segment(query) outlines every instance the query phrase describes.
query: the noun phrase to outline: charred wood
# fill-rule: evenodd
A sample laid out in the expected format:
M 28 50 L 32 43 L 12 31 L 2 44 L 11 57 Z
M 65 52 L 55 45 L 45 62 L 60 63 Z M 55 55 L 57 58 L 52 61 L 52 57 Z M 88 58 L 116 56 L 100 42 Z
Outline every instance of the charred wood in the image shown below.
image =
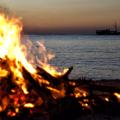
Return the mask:
M 49 90 L 42 86 L 40 86 L 39 82 L 33 78 L 31 74 L 24 68 L 23 69 L 23 74 L 24 78 L 28 80 L 30 85 L 28 89 L 29 89 L 29 91 L 33 89 L 42 97 L 45 102 L 46 102 L 52 99 L 52 96 Z

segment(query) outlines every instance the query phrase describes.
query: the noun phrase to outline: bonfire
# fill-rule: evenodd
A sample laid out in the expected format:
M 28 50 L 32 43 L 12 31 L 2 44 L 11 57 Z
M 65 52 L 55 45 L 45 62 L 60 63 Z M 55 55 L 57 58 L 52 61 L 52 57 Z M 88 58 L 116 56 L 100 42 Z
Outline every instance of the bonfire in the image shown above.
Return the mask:
M 36 55 L 34 59 L 27 59 L 28 53 L 28 49 L 26 45 L 22 43 L 22 23 L 18 18 L 12 17 L 7 16 L 3 14 L 0 14 L 0 115 L 4 120 L 4 117 L 9 119 L 14 117 L 17 118 L 24 115 L 29 116 L 34 116 L 34 114 L 45 115 L 47 114 L 49 116 L 52 111 L 56 110 L 60 113 L 65 110 L 68 103 L 68 109 L 71 107 L 72 112 L 78 108 L 79 113 L 84 110 L 91 110 L 92 106 L 97 106 L 97 102 L 94 94 L 91 88 L 97 89 L 96 84 L 90 80 L 86 82 L 83 78 L 76 80 L 70 80 L 69 75 L 73 67 L 62 69 L 56 67 L 49 64 L 48 61 L 54 57 L 54 55 L 48 53 L 43 43 L 38 42 L 40 52 L 44 58 L 41 60 Z M 102 95 L 102 99 L 100 99 L 106 103 L 104 104 L 111 102 L 111 96 L 116 97 L 119 102 L 120 95 L 116 89 L 111 93 Z M 33 60 L 37 61 L 36 64 Z

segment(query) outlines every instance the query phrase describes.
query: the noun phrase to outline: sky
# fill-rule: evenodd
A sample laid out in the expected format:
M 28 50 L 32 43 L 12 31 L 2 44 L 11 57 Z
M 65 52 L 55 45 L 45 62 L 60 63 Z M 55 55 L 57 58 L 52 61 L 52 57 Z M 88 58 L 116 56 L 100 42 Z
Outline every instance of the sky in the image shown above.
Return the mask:
M 47 33 L 53 32 L 54 33 L 73 33 L 92 33 L 96 29 L 109 27 L 113 28 L 114 23 L 117 22 L 118 26 L 120 23 L 120 0 L 0 0 L 0 6 L 8 9 L 13 14 L 18 16 L 22 18 L 22 21 L 26 30 L 34 30 Z

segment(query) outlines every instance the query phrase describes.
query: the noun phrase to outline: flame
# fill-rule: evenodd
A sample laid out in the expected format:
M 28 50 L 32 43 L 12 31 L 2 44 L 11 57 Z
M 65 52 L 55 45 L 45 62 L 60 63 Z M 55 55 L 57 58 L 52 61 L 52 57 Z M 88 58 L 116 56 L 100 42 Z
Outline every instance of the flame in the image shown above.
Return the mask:
M 0 68 L 0 77 L 4 77 L 8 75 L 8 71 L 5 70 Z
M 43 63 L 41 64 L 43 69 L 53 76 L 57 78 L 65 74 L 68 70 L 68 68 L 64 69 L 62 69 L 64 70 L 59 72 L 57 69 L 56 67 L 55 69 L 55 67 L 48 64 Z
M 59 69 L 56 67 L 49 64 L 47 63 L 56 56 L 55 55 L 53 52 L 48 52 L 44 44 L 44 42 L 37 42 L 38 48 L 39 46 L 38 51 L 40 51 L 40 53 L 42 57 L 41 59 L 37 59 L 38 62 L 41 67 L 46 71 L 53 76 L 57 78 L 65 74 L 68 70 L 68 68 L 63 69 L 63 70 L 59 68 Z
M 7 55 L 7 58 L 11 60 L 11 61 L 16 60 L 16 66 L 18 67 L 19 62 L 21 62 L 22 66 L 23 64 L 25 68 L 31 73 L 35 73 L 37 71 L 31 66 L 33 65 L 29 64 L 25 57 L 25 52 L 24 54 L 23 48 L 25 48 L 25 46 L 23 45 L 21 45 L 20 35 L 22 28 L 22 26 L 19 20 L 20 19 L 14 18 L 9 19 L 9 18 L 2 14 L 1 16 L 0 14 L 0 48 L 2 52 L 0 52 L 0 58 L 4 58 L 5 59 Z M 19 67 L 18 69 L 20 69 Z
M 63 98 L 65 95 L 65 91 L 63 87 L 61 90 L 56 89 L 52 87 L 48 86 L 47 89 L 49 89 L 51 92 L 54 99 L 61 98 Z
M 47 80 L 43 79 L 43 77 L 39 75 L 37 70 L 35 67 L 35 63 L 34 65 L 31 63 L 32 59 L 28 60 L 27 58 L 27 54 L 28 50 L 26 45 L 22 43 L 21 39 L 22 25 L 21 21 L 17 18 L 13 17 L 13 18 L 7 16 L 3 14 L 0 14 L 0 78 L 1 82 L 3 80 L 8 83 L 4 83 L 6 84 L 2 86 L 4 87 L 0 87 L 0 92 L 4 95 L 6 87 L 8 87 L 9 89 L 9 82 L 4 80 L 5 79 L 10 79 L 9 81 L 13 83 L 15 85 L 12 89 L 11 87 L 10 90 L 6 97 L 5 97 L 1 95 L 0 98 L 0 112 L 4 111 L 9 105 L 13 108 L 12 110 L 8 110 L 7 115 L 10 116 L 14 116 L 20 111 L 20 107 L 30 108 L 34 108 L 36 104 L 40 106 L 43 102 L 42 98 L 37 96 L 38 94 L 33 90 L 30 92 L 28 89 L 28 81 L 25 79 L 23 70 L 25 69 L 33 78 L 35 80 L 41 85 L 44 84 L 45 87 L 46 85 L 46 89 L 50 90 L 52 94 L 55 99 L 60 98 L 65 96 L 65 92 L 64 87 L 59 90 L 50 86 L 50 82 Z M 43 59 L 43 60 L 38 59 L 40 58 L 35 57 L 37 62 L 41 68 L 47 72 L 51 75 L 55 77 L 60 77 L 65 74 L 68 70 L 69 69 L 59 70 L 58 69 L 58 68 L 52 66 L 47 62 L 50 60 L 54 57 L 54 54 L 49 53 L 43 43 L 38 42 L 39 48 L 38 52 L 40 52 Z M 35 98 L 31 98 L 32 102 L 28 100 L 31 96 L 35 96 Z M 35 102 L 36 95 L 37 97 L 36 101 Z
M 22 89 L 25 94 L 28 94 L 26 83 L 25 84 L 24 79 L 22 73 L 22 66 L 24 66 L 28 72 L 29 71 L 31 74 L 35 74 L 36 72 L 36 71 L 33 67 L 27 60 L 25 56 L 25 46 L 21 44 L 21 34 L 22 26 L 20 20 L 16 18 L 11 18 L 7 17 L 3 14 L 1 14 L 0 17 L 0 50 L 3 52 L 0 52 L 0 58 L 6 60 L 9 68 L 10 68 L 10 70 L 13 74 L 13 81 Z M 2 71 L 0 67 L 0 71 L 1 76 L 7 76 L 8 72 L 4 70 L 3 69 Z
M 47 108 L 47 106 L 45 98 L 51 100 L 51 96 L 54 100 L 57 99 L 63 98 L 68 95 L 68 92 L 70 92 L 70 95 L 78 100 L 83 99 L 82 101 L 78 101 L 82 107 L 86 109 L 90 109 L 90 103 L 89 98 L 88 100 L 89 95 L 88 91 L 82 88 L 76 87 L 78 85 L 73 81 L 69 82 L 69 85 L 73 87 L 71 88 L 74 90 L 69 91 L 68 89 L 69 87 L 66 81 L 66 83 L 62 82 L 62 80 L 63 76 L 67 73 L 69 69 L 64 69 L 62 70 L 48 64 L 48 61 L 55 57 L 55 55 L 51 53 L 47 52 L 47 50 L 43 43 L 38 42 L 39 47 L 38 50 L 40 52 L 43 59 L 42 60 L 37 57 L 35 58 L 37 63 L 44 70 L 52 76 L 61 80 L 61 82 L 59 85 L 53 86 L 52 82 L 45 79 L 41 76 L 35 67 L 36 66 L 31 63 L 31 60 L 34 64 L 33 59 L 28 61 L 27 56 L 27 48 L 24 44 L 23 46 L 21 39 L 22 25 L 19 19 L 17 18 L 10 18 L 4 15 L 5 14 L 0 14 L 0 82 L 5 81 L 2 83 L 4 84 L 0 86 L 0 112 L 2 112 L 6 110 L 7 115 L 12 117 L 16 116 L 16 114 L 20 112 L 21 108 L 26 108 L 32 110 L 37 106 L 42 106 L 44 103 Z M 31 90 L 30 89 L 32 85 L 28 82 L 29 76 L 26 80 L 26 78 L 24 74 L 25 70 L 27 71 L 33 84 L 35 83 L 36 88 Z M 118 93 L 114 93 L 114 95 L 118 98 L 118 102 L 120 102 L 120 94 Z M 41 88 L 42 84 L 43 86 L 43 91 L 42 91 L 42 87 L 40 92 L 39 93 L 39 84 Z M 109 102 L 109 98 L 105 96 L 105 101 Z M 47 94 L 47 93 L 51 95 L 49 99 L 48 95 L 44 96 L 45 93 Z M 10 82 L 15 83 L 10 86 L 9 85 Z M 40 93 L 44 91 L 46 92 L 44 93 Z M 38 87 L 36 84 L 39 83 Z M 49 112 L 49 107 L 48 110 Z

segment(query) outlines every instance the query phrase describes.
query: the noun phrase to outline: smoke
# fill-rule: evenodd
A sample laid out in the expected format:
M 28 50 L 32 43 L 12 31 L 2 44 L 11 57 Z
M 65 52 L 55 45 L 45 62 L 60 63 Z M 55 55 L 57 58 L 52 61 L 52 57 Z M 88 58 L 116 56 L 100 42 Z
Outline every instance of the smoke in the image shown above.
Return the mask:
M 22 41 L 21 40 L 22 45 L 25 45 L 24 53 L 26 53 L 26 57 L 29 62 L 34 65 L 42 65 L 43 63 L 48 64 L 49 64 L 50 61 L 54 58 L 55 58 L 55 54 L 51 49 L 47 49 L 45 45 L 45 41 L 44 40 L 38 41 L 39 40 L 35 41 L 30 40 L 28 36 L 23 36 Z

